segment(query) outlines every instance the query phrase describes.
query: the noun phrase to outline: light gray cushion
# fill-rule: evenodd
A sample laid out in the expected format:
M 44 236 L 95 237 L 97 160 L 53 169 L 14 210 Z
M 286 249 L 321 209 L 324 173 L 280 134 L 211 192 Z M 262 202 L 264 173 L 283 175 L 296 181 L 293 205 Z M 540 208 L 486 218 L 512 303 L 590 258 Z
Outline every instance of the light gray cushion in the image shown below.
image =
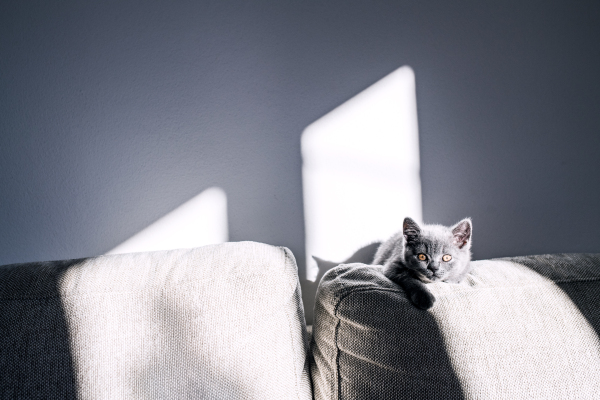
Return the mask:
M 428 285 L 438 301 L 428 312 L 415 308 L 399 287 L 384 277 L 380 267 L 361 264 L 341 265 L 323 276 L 317 295 L 313 330 L 311 371 L 316 400 L 360 399 L 597 399 L 600 395 L 600 254 L 563 254 L 482 261 L 475 262 L 472 274 L 461 284 L 435 283 Z
M 0 398 L 148 399 L 311 399 L 307 357 L 307 339 L 295 260 L 289 250 L 257 243 L 243 242 L 203 247 L 194 249 L 107 256 L 79 260 L 0 266 Z

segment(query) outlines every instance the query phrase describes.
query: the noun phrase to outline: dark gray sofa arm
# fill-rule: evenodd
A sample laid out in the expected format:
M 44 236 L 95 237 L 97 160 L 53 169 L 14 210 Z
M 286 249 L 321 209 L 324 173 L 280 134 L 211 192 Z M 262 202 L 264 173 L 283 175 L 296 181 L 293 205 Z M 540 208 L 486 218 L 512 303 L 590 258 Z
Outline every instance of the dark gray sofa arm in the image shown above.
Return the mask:
M 380 267 L 361 264 L 340 265 L 323 276 L 317 295 L 313 329 L 311 372 L 316 400 L 357 399 L 584 399 L 598 398 L 600 391 L 600 254 L 560 254 L 473 262 L 473 271 L 462 284 L 434 283 L 428 285 L 438 300 L 429 311 L 418 310 L 409 302 L 401 289 L 384 277 Z

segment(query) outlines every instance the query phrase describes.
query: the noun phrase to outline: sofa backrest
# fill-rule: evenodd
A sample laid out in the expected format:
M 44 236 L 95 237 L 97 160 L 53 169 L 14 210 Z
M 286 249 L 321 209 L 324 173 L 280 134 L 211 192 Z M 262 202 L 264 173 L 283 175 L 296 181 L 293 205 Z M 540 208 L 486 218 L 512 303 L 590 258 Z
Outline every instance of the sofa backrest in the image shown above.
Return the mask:
M 181 250 L 106 256 L 77 260 L 12 265 L 0 267 L 0 398 L 157 399 L 312 399 L 308 373 L 307 340 L 295 259 L 289 250 L 257 243 L 241 242 Z
M 437 283 L 427 284 L 438 300 L 428 312 L 418 309 L 409 302 L 401 288 L 384 277 L 381 267 L 361 264 L 342 265 L 331 270 L 323 277 L 317 294 L 313 330 L 311 370 L 315 399 L 568 399 L 599 398 L 600 391 L 600 254 L 560 254 L 556 255 L 523 257 L 473 262 L 473 272 L 460 284 Z

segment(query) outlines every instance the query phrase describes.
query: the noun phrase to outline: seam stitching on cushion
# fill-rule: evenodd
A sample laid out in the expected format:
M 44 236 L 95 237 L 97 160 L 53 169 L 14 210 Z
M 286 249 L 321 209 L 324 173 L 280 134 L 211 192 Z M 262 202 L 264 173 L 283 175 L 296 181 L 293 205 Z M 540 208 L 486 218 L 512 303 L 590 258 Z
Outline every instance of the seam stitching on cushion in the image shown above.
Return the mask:
M 285 312 L 286 318 L 288 323 L 288 327 L 290 338 L 292 344 L 294 356 L 294 361 L 298 358 L 296 352 L 296 344 L 293 336 L 292 324 L 290 319 L 289 310 L 286 309 Z M 298 398 L 299 400 L 300 398 L 298 387 L 298 376 L 297 374 L 295 362 L 293 362 L 292 365 L 294 372 L 295 380 L 295 384 L 296 394 Z
M 558 283 L 568 283 L 587 282 L 600 281 L 600 277 L 591 277 L 589 278 L 569 279 L 567 279 L 555 280 L 551 282 Z
M 291 319 L 290 321 L 289 309 L 285 308 L 285 314 L 287 319 L 290 337 L 292 344 L 294 356 L 294 359 L 297 359 L 296 345 L 295 344 Z M 293 363 L 293 367 L 295 378 L 295 382 L 296 394 L 299 400 L 300 400 L 300 394 L 298 388 L 299 379 L 298 376 L 295 363 Z M 285 258 L 284 262 L 287 264 L 292 262 L 292 260 L 288 253 L 289 249 L 283 248 L 284 258 Z M 292 294 L 292 298 L 296 301 L 295 297 L 297 289 L 298 289 L 299 281 L 297 281 L 296 286 Z M 303 362 L 303 370 L 306 363 L 306 352 Z M 305 350 L 305 343 L 303 343 L 303 347 Z M 297 306 L 295 311 L 298 311 Z
M 298 270 L 293 253 L 290 256 L 291 251 L 286 247 L 282 246 L 278 246 L 278 247 L 284 254 L 284 263 L 287 267 L 288 263 L 291 267 L 292 265 L 296 267 L 296 277 L 298 274 Z M 289 286 L 291 290 L 293 294 L 296 288 L 290 282 Z
M 497 286 L 479 287 L 481 288 L 459 290 L 455 290 L 442 294 L 447 295 L 457 293 L 463 293 L 476 292 L 485 290 L 508 289 L 538 287 L 555 285 L 559 284 L 578 283 L 596 282 L 600 281 L 600 278 L 583 278 L 581 279 L 572 279 L 560 280 L 545 282 L 530 284 L 519 285 Z M 549 279 L 543 276 L 541 276 L 544 278 Z
M 536 259 L 541 257 L 548 258 L 562 257 L 565 258 L 571 257 L 588 258 L 592 258 L 600 256 L 600 253 L 546 253 L 542 254 L 536 254 L 520 256 L 509 257 L 505 257 L 493 258 L 486 261 L 492 261 L 500 260 L 504 261 L 506 260 L 511 261 L 515 259 Z M 484 261 L 486 260 L 476 260 L 479 261 Z
M 338 333 L 341 322 L 341 320 L 338 315 L 338 309 L 341 303 L 344 299 L 352 294 L 362 292 L 369 291 L 373 291 L 394 292 L 398 293 L 399 291 L 393 289 L 375 288 L 359 288 L 355 289 L 351 289 L 347 292 L 340 296 L 336 304 L 334 311 L 334 315 L 338 320 L 336 326 L 334 337 L 336 348 L 336 365 L 337 395 L 337 399 L 341 400 L 341 390 L 340 367 L 339 362 L 340 350 L 338 342 Z
M 455 290 L 445 293 L 440 293 L 437 295 L 449 295 L 457 293 L 466 293 L 486 290 L 507 289 L 548 286 L 555 284 L 574 283 L 578 283 L 595 282 L 600 281 L 600 278 L 583 278 L 581 279 L 561 280 L 538 283 L 526 285 L 500 286 L 492 286 L 473 289 Z M 397 289 L 387 288 L 357 288 L 348 293 L 345 293 L 340 299 L 335 309 L 336 315 L 337 318 L 337 308 L 341 302 L 350 294 L 372 290 L 373 291 L 382 291 L 400 293 L 405 293 L 401 288 Z
M 341 383 L 340 374 L 339 359 L 340 351 L 338 343 L 338 332 L 341 321 L 337 314 L 337 310 L 339 305 L 339 301 L 334 310 L 334 314 L 338 320 L 336 325 L 334 337 L 336 346 L 336 384 L 337 391 L 336 398 L 339 400 L 341 400 Z

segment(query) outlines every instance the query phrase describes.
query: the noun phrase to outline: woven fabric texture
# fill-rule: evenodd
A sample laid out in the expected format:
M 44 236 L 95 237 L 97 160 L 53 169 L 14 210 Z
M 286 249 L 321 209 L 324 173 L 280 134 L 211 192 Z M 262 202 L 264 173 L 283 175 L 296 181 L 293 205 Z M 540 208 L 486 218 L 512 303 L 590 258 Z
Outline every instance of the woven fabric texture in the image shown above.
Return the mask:
M 303 400 L 312 398 L 308 369 L 307 338 L 296 266 L 292 253 L 287 249 L 249 242 L 240 242 L 184 250 L 104 256 L 78 260 L 0 266 L 0 399 L 286 399 Z
M 480 261 L 474 262 L 472 273 L 460 284 L 434 283 L 427 285 L 438 300 L 428 312 L 415 308 L 407 299 L 402 289 L 383 276 L 381 267 L 358 264 L 341 265 L 328 272 L 321 281 L 316 300 L 313 329 L 311 369 L 315 400 L 365 399 L 600 399 L 600 254 L 559 254 Z

